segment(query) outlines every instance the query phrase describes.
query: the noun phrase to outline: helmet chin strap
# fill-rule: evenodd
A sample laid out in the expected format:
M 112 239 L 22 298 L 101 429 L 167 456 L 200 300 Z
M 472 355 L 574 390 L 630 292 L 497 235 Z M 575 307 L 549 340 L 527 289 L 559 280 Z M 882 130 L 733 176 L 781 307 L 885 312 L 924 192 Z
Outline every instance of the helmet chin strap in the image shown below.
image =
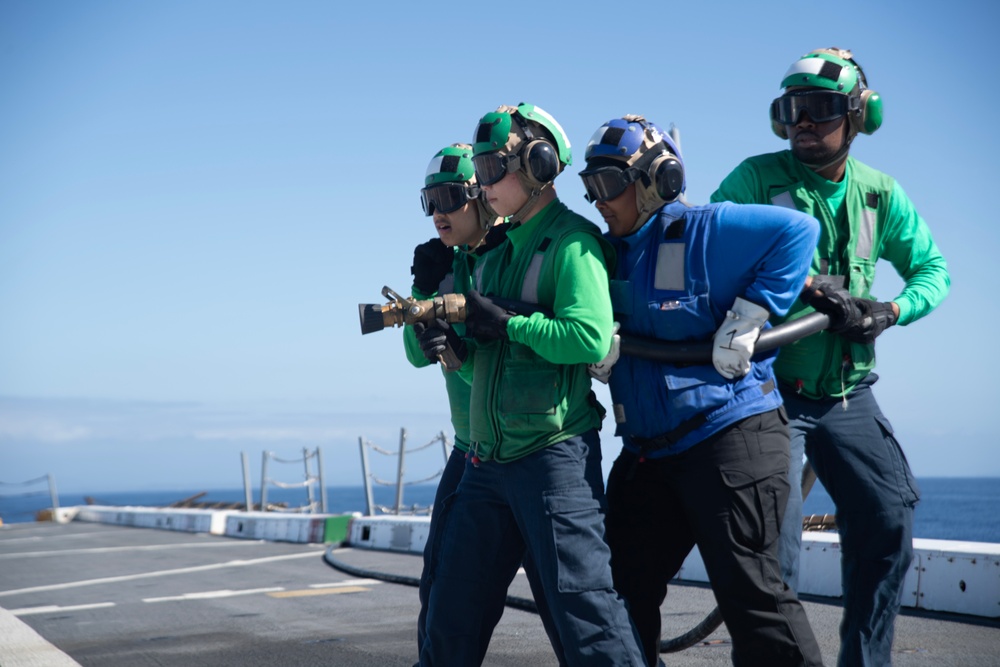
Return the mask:
M 517 211 L 508 218 L 509 222 L 514 223 L 518 223 L 522 222 L 524 217 L 529 211 L 543 191 L 552 185 L 551 182 L 536 188 L 531 187 L 527 182 L 527 178 L 520 170 L 517 174 L 519 182 L 525 190 L 529 192 L 529 197 L 525 204 Z
M 637 219 L 629 233 L 629 235 L 639 230 L 649 219 L 656 211 L 667 203 L 664 199 L 659 196 L 654 185 L 650 182 L 647 186 L 648 177 L 644 177 L 636 182 L 635 195 L 637 210 Z
M 484 242 L 492 227 L 495 223 L 498 217 L 495 213 L 491 211 L 482 198 L 478 198 L 476 202 L 479 224 L 482 230 L 481 234 L 474 243 L 469 244 L 466 248 L 461 249 L 469 255 Z

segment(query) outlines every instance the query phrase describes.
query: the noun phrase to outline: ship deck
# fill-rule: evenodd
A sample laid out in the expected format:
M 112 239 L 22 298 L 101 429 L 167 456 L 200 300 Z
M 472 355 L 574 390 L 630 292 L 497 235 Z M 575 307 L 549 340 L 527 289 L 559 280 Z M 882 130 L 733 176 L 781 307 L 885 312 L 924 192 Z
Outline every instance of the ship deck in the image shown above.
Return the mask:
M 9 667 L 32 665 L 113 667 L 172 666 L 254 667 L 267 665 L 410 666 L 416 661 L 415 620 L 419 609 L 416 588 L 346 574 L 328 565 L 324 545 L 237 539 L 206 534 L 75 522 L 14 524 L 0 528 L 0 664 Z M 898 667 L 995 666 L 1000 648 L 1000 620 L 905 610 L 897 622 L 893 662 Z M 496 629 L 485 664 L 491 666 L 530 667 L 556 665 L 540 622 L 533 613 L 508 608 Z M 665 635 L 673 636 L 689 630 L 715 605 L 710 590 L 704 585 L 674 584 L 663 608 Z M 335 551 L 336 558 L 358 568 L 417 578 L 423 560 L 410 554 L 346 548 Z M 835 598 L 807 598 L 804 603 L 827 664 L 836 663 L 840 609 Z M 663 656 L 666 665 L 728 665 L 731 645 L 724 626 L 701 643 L 682 652 Z M 531 597 L 522 574 L 511 587 L 511 595 Z

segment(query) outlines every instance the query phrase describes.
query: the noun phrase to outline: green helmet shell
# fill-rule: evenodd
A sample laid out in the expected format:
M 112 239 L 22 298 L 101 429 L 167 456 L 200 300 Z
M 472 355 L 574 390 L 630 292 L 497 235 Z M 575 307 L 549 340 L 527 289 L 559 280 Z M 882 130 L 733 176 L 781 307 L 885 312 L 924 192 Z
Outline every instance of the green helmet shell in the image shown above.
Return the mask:
M 497 111 L 488 113 L 481 118 L 477 126 L 476 133 L 473 144 L 473 155 L 478 155 L 495 151 L 502 149 L 506 145 L 512 123 L 511 114 L 505 111 Z
M 845 94 L 850 94 L 857 88 L 859 81 L 858 69 L 853 62 L 821 50 L 812 52 L 803 56 L 790 67 L 784 76 L 781 83 L 782 88 L 798 86 L 822 88 Z
M 519 115 L 529 126 L 544 129 L 544 136 L 535 136 L 552 141 L 555 145 L 559 161 L 565 166 L 572 165 L 571 144 L 564 130 L 552 116 L 537 106 L 522 103 L 516 107 L 502 106 L 496 111 L 484 115 L 477 126 L 473 147 L 473 154 L 475 155 L 507 149 L 515 149 L 525 138 L 522 130 L 512 115 Z
M 440 150 L 432 159 L 428 166 L 425 177 L 425 188 L 446 183 L 470 183 L 475 182 L 475 174 L 472 159 L 473 152 L 471 146 L 467 144 L 454 144 Z

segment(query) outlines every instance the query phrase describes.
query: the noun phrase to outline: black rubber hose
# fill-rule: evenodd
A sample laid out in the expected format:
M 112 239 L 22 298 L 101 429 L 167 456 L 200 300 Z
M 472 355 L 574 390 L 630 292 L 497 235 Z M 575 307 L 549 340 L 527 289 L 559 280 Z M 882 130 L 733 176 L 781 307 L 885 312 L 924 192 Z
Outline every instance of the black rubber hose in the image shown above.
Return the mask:
M 667 363 L 699 364 L 710 363 L 712 359 L 712 341 L 702 341 L 687 343 L 670 342 L 627 334 L 621 336 L 621 354 Z M 792 321 L 762 331 L 755 346 L 755 353 L 767 352 L 827 328 L 830 322 L 829 316 L 819 312 L 815 312 Z
M 698 364 L 712 363 L 712 340 L 687 343 L 666 341 L 627 334 L 622 334 L 620 352 L 626 355 L 667 363 Z M 827 328 L 830 322 L 829 316 L 818 312 L 814 312 L 805 316 L 762 331 L 755 346 L 755 352 L 760 353 L 769 351 Z M 512 312 L 527 316 L 540 311 L 550 318 L 554 316 L 550 309 L 535 304 L 490 296 L 490 301 Z
M 420 582 L 418 578 L 381 572 L 355 567 L 338 560 L 334 557 L 333 552 L 338 549 L 351 546 L 345 543 L 341 542 L 329 546 L 324 555 L 324 561 L 333 568 L 355 577 L 374 579 L 408 586 L 419 587 Z M 514 596 L 507 595 L 505 604 L 509 607 L 538 614 L 536 605 L 533 600 Z
M 372 579 L 415 587 L 419 586 L 419 578 L 410 577 L 361 568 L 346 564 L 334 557 L 334 551 L 350 545 L 342 543 L 329 545 L 324 555 L 324 561 L 336 570 L 355 577 Z M 715 630 L 722 622 L 721 614 L 717 607 L 697 625 L 687 632 L 673 639 L 661 641 L 660 653 L 680 652 L 696 644 Z M 509 607 L 538 614 L 535 600 L 507 595 L 505 605 Z
M 659 652 L 664 653 L 680 652 L 697 644 L 717 629 L 723 620 L 719 608 L 715 607 L 700 623 L 690 630 L 670 640 L 661 640 Z

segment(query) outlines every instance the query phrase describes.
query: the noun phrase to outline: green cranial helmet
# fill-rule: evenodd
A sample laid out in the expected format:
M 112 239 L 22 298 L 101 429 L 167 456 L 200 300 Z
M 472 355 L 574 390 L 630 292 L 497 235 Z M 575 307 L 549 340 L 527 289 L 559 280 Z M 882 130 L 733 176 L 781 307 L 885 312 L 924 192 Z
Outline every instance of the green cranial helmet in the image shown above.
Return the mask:
M 442 149 L 436 153 L 429 163 L 425 176 L 425 186 L 421 189 L 420 202 L 425 215 L 430 216 L 439 213 L 452 213 L 471 201 L 475 203 L 481 229 L 487 230 L 497 222 L 497 216 L 490 208 L 477 184 L 472 156 L 472 146 L 468 144 L 456 143 Z
M 425 188 L 445 183 L 475 183 L 475 177 L 474 166 L 472 160 L 472 146 L 465 144 L 454 144 L 441 150 L 433 157 L 428 166 L 425 177 Z
M 477 125 L 473 141 L 473 160 L 479 184 L 484 187 L 491 186 L 514 173 L 529 197 L 519 210 L 508 217 L 511 222 L 520 222 L 528 213 L 542 192 L 551 187 L 554 180 L 572 161 L 570 143 L 564 131 L 551 115 L 536 106 L 522 103 L 516 107 L 504 105 L 482 117 Z
M 474 160 L 478 179 L 482 185 L 490 185 L 509 173 L 517 173 L 526 187 L 532 191 L 546 187 L 572 160 L 570 142 L 558 122 L 542 109 L 528 104 L 521 104 L 516 107 L 504 105 L 483 117 L 476 128 L 473 144 Z
M 799 87 L 822 88 L 845 94 L 859 94 L 859 83 L 863 84 L 863 76 L 849 51 L 833 48 L 815 50 L 803 56 L 790 67 L 781 81 L 781 88 Z
M 572 164 L 571 144 L 563 129 L 553 117 L 539 107 L 523 103 L 515 107 L 504 105 L 486 115 L 480 120 L 476 130 L 473 146 L 474 155 L 495 151 L 514 152 L 523 141 L 534 139 L 546 139 L 555 145 L 559 161 L 564 167 Z M 533 134 L 531 138 L 526 137 L 526 133 Z

